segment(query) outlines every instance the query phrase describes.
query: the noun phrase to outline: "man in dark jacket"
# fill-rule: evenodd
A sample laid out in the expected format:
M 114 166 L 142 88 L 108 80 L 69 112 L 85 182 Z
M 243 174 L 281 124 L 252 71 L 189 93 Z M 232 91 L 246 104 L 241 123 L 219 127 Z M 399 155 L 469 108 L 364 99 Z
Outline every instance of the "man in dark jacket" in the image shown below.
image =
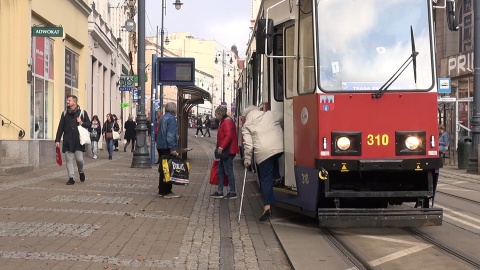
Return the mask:
M 164 182 L 165 177 L 162 166 L 161 157 L 171 155 L 178 155 L 177 148 L 177 138 L 178 140 L 177 131 L 177 122 L 175 117 L 177 110 L 176 103 L 172 102 L 168 102 L 165 107 L 165 114 L 159 119 L 158 124 L 158 133 L 156 136 L 156 141 L 157 147 L 159 154 L 159 168 L 158 170 L 160 174 L 159 179 L 159 193 L 158 191 L 159 196 L 166 198 L 176 198 L 180 196 L 175 194 L 172 191 L 172 184 L 169 182 Z
M 55 142 L 56 147 L 60 147 L 60 142 L 63 134 L 62 152 L 65 153 L 67 171 L 69 178 L 66 184 L 71 185 L 75 184 L 73 160 L 75 157 L 81 182 L 85 181 L 84 167 L 83 152 L 85 152 L 85 145 L 80 145 L 80 137 L 78 129 L 79 125 L 87 129 L 91 127 L 90 119 L 86 111 L 81 110 L 77 104 L 78 98 L 73 95 L 67 96 L 67 109 L 61 116 L 57 131 Z

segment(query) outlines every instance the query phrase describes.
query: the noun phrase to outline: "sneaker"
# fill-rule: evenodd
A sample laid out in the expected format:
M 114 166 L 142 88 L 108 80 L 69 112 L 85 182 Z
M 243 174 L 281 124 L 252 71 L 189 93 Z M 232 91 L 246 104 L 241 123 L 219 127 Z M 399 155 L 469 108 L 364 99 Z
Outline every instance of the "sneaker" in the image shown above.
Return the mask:
M 69 178 L 69 179 L 66 184 L 67 185 L 71 185 L 75 184 L 75 182 L 73 178 Z
M 204 137 L 204 135 L 200 136 L 203 137 Z
M 236 193 L 229 193 L 224 197 L 222 198 L 226 199 L 236 199 L 237 197 Z
M 195 135 L 195 137 L 198 137 L 198 135 Z
M 83 182 L 85 181 L 85 175 L 83 172 L 79 174 L 80 176 L 80 181 Z
M 172 192 L 166 195 L 163 195 L 163 197 L 168 199 L 171 198 L 178 198 L 181 196 L 176 194 Z
M 217 190 L 216 192 L 210 195 L 210 197 L 215 198 L 224 198 L 224 197 L 223 193 L 219 193 Z
M 97 155 L 95 155 L 94 154 L 93 159 L 97 159 Z
M 112 156 L 108 156 L 110 157 L 107 159 L 112 160 Z
M 112 151 L 119 151 L 117 148 Z

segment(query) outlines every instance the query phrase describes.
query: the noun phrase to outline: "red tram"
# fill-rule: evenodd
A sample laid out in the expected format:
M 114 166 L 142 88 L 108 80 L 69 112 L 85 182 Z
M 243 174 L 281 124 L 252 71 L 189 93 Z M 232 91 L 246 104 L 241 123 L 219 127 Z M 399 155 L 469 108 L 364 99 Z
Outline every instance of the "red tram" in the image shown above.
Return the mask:
M 318 218 L 320 226 L 343 227 L 419 226 L 441 225 L 443 213 L 440 208 L 432 208 L 439 169 L 443 166 L 438 152 L 437 107 L 437 84 L 435 74 L 434 45 L 431 0 L 398 0 L 394 1 L 374 0 L 340 0 L 320 1 L 263 0 L 260 5 L 253 35 L 248 45 L 245 68 L 240 76 L 236 100 L 237 115 L 241 115 L 242 109 L 254 103 L 265 110 L 281 111 L 284 115 L 284 155 L 281 160 L 282 187 L 274 187 L 276 205 Z

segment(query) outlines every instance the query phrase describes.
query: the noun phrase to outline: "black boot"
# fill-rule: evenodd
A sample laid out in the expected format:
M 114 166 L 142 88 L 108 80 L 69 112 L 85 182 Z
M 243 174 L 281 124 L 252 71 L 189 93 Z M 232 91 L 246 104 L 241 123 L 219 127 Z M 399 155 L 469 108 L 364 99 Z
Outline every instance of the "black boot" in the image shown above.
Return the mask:
M 269 219 L 272 215 L 271 209 L 267 209 L 269 210 L 264 211 L 263 215 L 259 218 L 259 221 L 263 221 Z

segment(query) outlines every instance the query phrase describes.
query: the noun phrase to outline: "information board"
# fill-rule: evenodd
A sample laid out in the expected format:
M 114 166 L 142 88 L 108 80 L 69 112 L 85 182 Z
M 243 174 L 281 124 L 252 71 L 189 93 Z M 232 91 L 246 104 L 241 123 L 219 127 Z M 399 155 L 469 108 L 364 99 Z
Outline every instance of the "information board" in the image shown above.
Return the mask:
M 195 58 L 165 57 L 161 58 L 157 58 L 157 81 L 159 84 L 166 85 L 195 86 Z

